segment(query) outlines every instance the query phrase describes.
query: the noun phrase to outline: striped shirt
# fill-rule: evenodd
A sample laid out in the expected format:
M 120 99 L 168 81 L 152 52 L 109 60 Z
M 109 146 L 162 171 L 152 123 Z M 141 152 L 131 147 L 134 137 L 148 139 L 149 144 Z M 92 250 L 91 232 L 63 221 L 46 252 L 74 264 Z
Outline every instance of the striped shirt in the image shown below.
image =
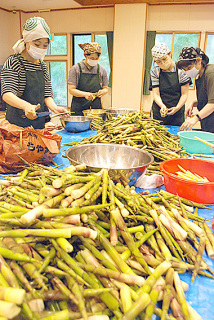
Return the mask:
M 156 67 L 154 67 L 151 71 L 151 84 L 152 88 L 159 87 L 159 83 L 160 67 L 158 66 Z M 190 77 L 188 77 L 184 71 L 180 69 L 178 69 L 178 76 L 179 82 L 181 86 L 188 84 L 188 83 L 191 84 L 192 82 Z M 176 72 L 176 63 L 173 68 L 170 72 Z
M 12 55 L 8 58 L 4 64 L 1 74 L 1 92 L 2 96 L 5 93 L 10 92 L 20 98 L 23 94 L 25 89 L 26 83 L 26 75 L 25 68 L 27 72 L 28 71 L 32 71 L 43 70 L 44 74 L 45 83 L 44 94 L 45 98 L 49 97 L 53 97 L 52 87 L 46 63 L 42 62 L 42 68 L 40 64 L 35 64 L 24 59 L 21 54 L 16 55 Z M 21 64 L 20 59 L 22 62 Z

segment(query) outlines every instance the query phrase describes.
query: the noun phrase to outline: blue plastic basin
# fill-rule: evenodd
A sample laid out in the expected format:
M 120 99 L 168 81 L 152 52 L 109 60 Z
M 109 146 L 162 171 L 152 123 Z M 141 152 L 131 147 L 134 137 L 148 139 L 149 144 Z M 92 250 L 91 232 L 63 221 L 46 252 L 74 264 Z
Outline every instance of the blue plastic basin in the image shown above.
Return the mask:
M 209 154 L 213 153 L 213 148 L 208 146 L 201 142 L 193 138 L 196 137 L 200 138 L 202 139 L 213 144 L 214 144 L 214 134 L 212 133 L 205 132 L 201 131 L 182 131 L 177 133 L 180 139 L 180 145 L 185 148 L 186 151 L 190 153 L 199 154 Z

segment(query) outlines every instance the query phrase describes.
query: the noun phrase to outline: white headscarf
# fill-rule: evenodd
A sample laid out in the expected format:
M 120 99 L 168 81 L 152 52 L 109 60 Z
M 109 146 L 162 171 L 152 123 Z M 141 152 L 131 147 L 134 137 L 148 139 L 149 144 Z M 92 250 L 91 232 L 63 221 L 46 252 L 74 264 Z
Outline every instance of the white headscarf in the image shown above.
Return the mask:
M 23 33 L 22 31 L 23 38 L 17 41 L 13 47 L 12 49 L 13 49 L 16 54 L 21 53 L 25 48 L 25 43 L 32 41 L 37 39 L 46 38 L 50 39 L 50 29 L 44 19 L 40 17 L 34 17 L 27 20 L 23 27 Z
M 161 58 L 169 53 L 170 51 L 168 47 L 165 43 L 157 43 L 157 45 L 156 43 L 154 47 L 153 45 L 152 52 L 152 56 L 154 60 L 154 61 Z

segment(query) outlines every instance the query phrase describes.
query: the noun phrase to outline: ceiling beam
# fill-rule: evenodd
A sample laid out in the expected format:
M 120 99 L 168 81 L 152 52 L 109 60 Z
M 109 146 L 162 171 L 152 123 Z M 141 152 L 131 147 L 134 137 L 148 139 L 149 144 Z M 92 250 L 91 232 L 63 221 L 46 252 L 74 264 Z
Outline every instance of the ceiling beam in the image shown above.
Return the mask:
M 144 3 L 146 3 L 150 5 L 155 5 L 166 4 L 170 5 L 181 4 L 214 4 L 214 1 L 212 0 L 76 0 L 74 1 L 83 6 L 95 6 L 100 5 L 98 6 L 106 5 L 125 4 Z

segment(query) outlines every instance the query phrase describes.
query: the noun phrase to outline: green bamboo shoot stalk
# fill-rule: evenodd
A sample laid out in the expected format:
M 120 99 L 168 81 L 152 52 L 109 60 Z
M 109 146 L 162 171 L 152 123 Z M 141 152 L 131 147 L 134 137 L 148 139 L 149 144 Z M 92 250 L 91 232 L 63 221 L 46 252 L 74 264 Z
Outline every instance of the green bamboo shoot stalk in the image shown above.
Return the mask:
M 18 278 L 23 285 L 29 292 L 33 292 L 34 289 L 33 288 L 24 274 L 20 266 L 14 261 L 10 261 L 9 266 L 10 264 L 11 269 L 16 277 Z
M 88 318 L 85 304 L 85 300 L 84 300 L 81 288 L 80 288 L 78 283 L 70 276 L 66 276 L 66 280 L 69 288 L 73 293 L 78 303 L 78 307 L 81 314 L 84 320 L 87 320 Z
M 162 310 L 161 320 L 166 320 L 166 315 L 167 315 L 170 303 L 171 291 L 173 283 L 174 272 L 173 268 L 170 268 L 167 272 L 165 279 L 166 285 L 165 285 L 163 297 Z
M 12 230 L 0 231 L 0 237 L 6 238 L 7 237 L 15 238 L 18 237 L 35 236 L 44 237 L 57 238 L 62 237 L 67 238 L 71 238 L 72 235 L 80 234 L 81 235 L 84 230 L 83 231 L 78 229 L 79 230 L 75 229 L 81 227 L 73 227 L 75 228 L 55 229 L 20 229 Z M 10 252 L 7 253 L 6 249 L 0 248 L 0 253 L 1 255 L 6 257 L 8 254 L 7 258 L 10 258 Z M 20 260 L 18 259 L 22 259 L 22 256 L 17 256 L 17 259 L 13 258 L 11 259 L 22 261 L 34 261 L 34 259 L 28 258 L 30 260 L 28 260 L 24 258 L 26 260 Z M 96 238 L 94 232 L 92 238 Z M 86 229 L 88 228 L 83 228 Z
M 22 308 L 20 308 L 14 303 L 9 302 L 5 301 L 0 301 L 0 316 L 10 319 L 14 318 L 15 317 L 20 313 L 21 309 Z
M 45 258 L 41 266 L 38 271 L 40 273 L 42 273 L 47 267 L 50 262 L 55 256 L 56 252 L 54 248 L 51 248 L 51 249 L 48 256 Z
M 125 313 L 123 317 L 123 320 L 132 320 L 136 319 L 139 314 L 147 307 L 151 300 L 149 295 L 146 293 L 142 293 L 139 297 L 137 301 L 135 301 L 131 307 Z
M 137 243 L 136 241 L 136 245 L 138 248 L 153 235 L 157 230 L 158 229 L 153 229 L 155 230 L 152 230 L 148 232 L 144 235 L 143 236 Z M 125 251 L 121 254 L 121 257 L 124 261 L 128 259 L 132 254 L 132 253 L 129 249 Z
M 25 290 L 17 288 L 12 288 L 4 287 L 0 286 L 0 300 L 2 301 L 6 301 L 14 303 L 19 305 L 23 303 L 25 295 Z
M 95 289 L 99 289 L 100 287 L 99 283 L 94 281 L 90 276 L 79 267 L 77 265 L 74 259 L 64 251 L 60 248 L 54 240 L 52 240 L 52 242 L 55 248 L 60 254 L 61 258 L 72 268 L 75 273 L 88 283 L 91 287 Z M 117 301 L 111 294 L 107 293 L 104 293 L 100 295 L 101 300 L 105 303 L 108 308 L 113 311 L 113 310 L 117 310 L 119 307 L 119 305 Z
M 66 196 L 70 196 L 72 191 L 80 188 L 83 186 L 83 183 L 77 183 L 79 184 L 74 184 L 68 187 L 67 186 L 64 192 Z
M 91 199 L 94 194 L 96 193 L 100 186 L 101 182 L 102 181 L 97 181 L 99 182 L 95 183 L 93 187 L 86 192 L 84 196 L 86 200 L 87 200 Z
M 67 208 L 73 201 L 74 199 L 70 196 L 67 197 L 61 201 L 61 204 L 63 208 Z
M 2 205 L 3 207 L 13 212 L 21 212 L 25 213 L 29 211 L 27 208 L 20 206 L 16 206 L 6 202 L 5 201 Z
M 97 177 L 87 183 L 82 187 L 79 189 L 73 190 L 71 193 L 71 197 L 75 199 L 77 199 L 83 197 L 88 191 L 89 190 L 97 183 L 101 180 L 101 176 Z M 100 172 L 101 174 L 101 171 Z
M 0 255 L 2 255 L 2 257 L 13 260 L 25 262 L 33 262 L 36 260 L 34 259 L 19 253 L 14 253 L 12 250 L 0 247 Z M 6 231 L 1 231 L 4 232 L 8 232 Z M 6 234 L 5 237 L 7 237 Z M 14 231 L 16 231 L 15 229 Z
M 108 184 L 109 183 L 108 178 L 108 172 L 105 168 L 103 171 L 102 182 L 102 204 L 105 204 L 107 200 L 107 196 Z
M 172 258 L 171 252 L 170 251 L 166 245 L 163 238 L 161 236 L 159 232 L 157 230 L 156 235 L 157 242 L 166 260 L 166 261 L 170 261 Z
M 16 191 L 15 187 L 14 189 L 13 187 L 11 190 L 10 188 L 10 193 L 11 193 L 16 196 L 20 197 L 22 200 L 26 200 L 30 202 L 30 203 L 35 202 L 38 200 L 37 197 L 31 196 L 28 194 L 26 194 L 22 192 Z
M 173 276 L 174 283 L 178 297 L 179 302 L 181 306 L 181 307 L 185 320 L 190 320 L 190 317 L 187 304 L 185 297 L 185 296 L 179 276 L 177 272 L 174 272 L 174 278 Z
M 15 288 L 19 288 L 19 285 L 17 280 L 13 273 L 13 272 L 8 264 L 0 254 L 0 271 L 3 277 L 9 285 L 11 287 Z M 3 248 L 7 248 L 1 240 L 1 247 Z M 3 284 L 2 284 L 3 286 L 5 285 Z M 4 284 L 4 281 L 3 282 Z
M 120 295 L 123 308 L 123 313 L 127 312 L 132 306 L 132 302 L 131 293 L 128 287 L 129 286 L 122 286 L 122 288 L 120 290 Z
M 194 223 L 188 220 L 184 219 L 185 222 L 190 229 L 195 232 L 198 237 L 201 237 L 199 236 L 203 235 L 204 232 L 203 229 L 202 229 Z
M 182 228 L 181 228 L 179 224 L 178 224 L 172 219 L 168 216 L 161 214 L 160 214 L 159 218 L 163 224 L 175 238 L 180 238 L 182 240 L 186 240 L 187 236 L 187 232 Z
M 26 262 L 23 264 L 22 265 L 24 269 L 30 277 L 30 278 L 35 279 L 35 280 L 39 285 L 41 287 L 45 290 L 47 290 L 47 288 L 43 280 L 37 270 L 34 264 L 29 262 Z M 24 252 L 23 248 L 14 241 L 14 239 L 10 238 L 6 238 L 3 240 L 6 245 L 13 253 L 13 255 L 20 254 L 29 258 L 30 259 Z
M 43 216 L 46 218 L 50 217 L 63 216 L 71 215 L 76 214 L 89 213 L 92 211 L 94 211 L 109 207 L 112 204 L 108 204 L 102 205 L 102 204 L 100 205 L 94 205 L 88 206 L 81 208 L 73 208 L 55 209 L 45 209 L 43 213 Z
M 0 286 L 9 287 L 11 287 L 9 285 L 1 273 L 0 274 Z
M 85 238 L 81 237 L 80 238 L 83 243 L 84 247 L 91 251 L 92 254 L 99 260 L 102 265 L 109 269 L 116 271 L 118 271 L 118 269 L 108 260 L 106 258 L 96 247 L 88 243 L 88 242 Z
M 54 285 L 56 287 L 65 295 L 71 300 L 71 302 L 77 305 L 78 305 L 78 301 L 75 296 L 71 292 L 64 284 L 59 278 L 55 277 L 52 280 L 52 282 Z
M 202 256 L 205 249 L 206 239 L 205 234 L 203 234 L 200 236 L 200 240 L 197 254 L 196 255 L 196 259 L 193 271 L 191 282 L 191 284 L 193 283 L 196 277 L 200 267 L 202 259 Z
M 43 320 L 69 320 L 69 311 L 67 310 L 62 310 L 64 311 L 60 311 L 56 312 L 53 314 L 46 317 L 40 318 Z
M 130 251 L 131 251 L 135 258 L 143 267 L 148 274 L 151 274 L 151 272 L 146 262 L 143 257 L 138 248 L 135 244 L 134 240 L 132 236 L 127 229 L 126 225 L 119 211 L 120 210 L 112 210 L 111 212 L 113 216 L 115 222 L 121 232 L 122 236 L 128 247 Z
M 66 252 L 69 253 L 73 251 L 73 246 L 64 238 L 57 238 L 56 241 L 61 248 Z
M 98 240 L 102 245 L 107 252 L 113 260 L 123 273 L 131 274 L 135 274 L 134 273 L 130 267 L 126 264 L 117 252 L 116 250 L 107 239 L 101 232 L 98 232 Z
M 77 265 L 83 269 L 84 270 L 104 277 L 111 278 L 115 279 L 115 280 L 129 284 L 141 286 L 145 283 L 145 279 L 143 277 L 131 274 L 119 273 L 121 272 L 114 271 L 110 269 L 105 268 L 97 267 L 93 265 L 88 263 L 84 265 L 85 264 L 78 263 Z

